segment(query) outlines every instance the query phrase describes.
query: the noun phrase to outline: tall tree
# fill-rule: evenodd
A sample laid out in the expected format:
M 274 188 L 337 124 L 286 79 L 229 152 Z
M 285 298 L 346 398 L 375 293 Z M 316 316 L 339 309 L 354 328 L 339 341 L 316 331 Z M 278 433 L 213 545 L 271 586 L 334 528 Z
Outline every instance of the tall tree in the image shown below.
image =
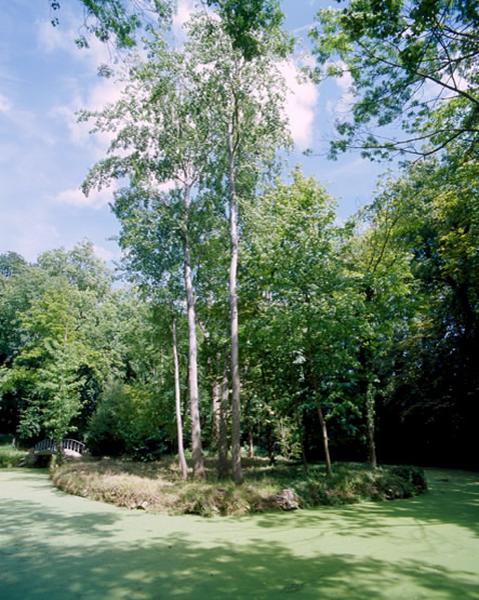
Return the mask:
M 378 463 L 376 444 L 376 406 L 378 397 L 387 395 L 385 391 L 389 388 L 393 377 L 395 360 L 401 351 L 401 344 L 410 332 L 410 322 L 415 316 L 415 288 L 410 267 L 410 256 L 408 251 L 397 243 L 396 232 L 407 212 L 400 209 L 397 203 L 378 202 L 362 212 L 362 220 L 369 226 L 361 234 L 357 233 L 349 248 L 349 267 L 355 287 L 356 307 L 359 321 L 358 336 L 358 369 L 356 385 L 366 419 L 368 459 L 374 469 Z M 385 197 L 389 193 L 385 184 Z
M 65 357 L 64 363 L 71 364 L 77 380 L 83 383 L 78 389 L 81 397 L 81 404 L 85 406 L 80 419 L 86 419 L 86 412 L 93 410 L 102 384 L 109 375 L 118 371 L 121 353 L 115 338 L 115 300 L 109 289 L 111 278 L 103 262 L 96 258 L 91 244 L 81 243 L 69 251 L 61 249 L 44 252 L 33 265 L 16 260 L 14 270 L 10 261 L 8 278 L 0 275 L 0 284 L 2 291 L 0 302 L 0 364 L 4 369 L 4 383 L 1 404 L 6 411 L 5 417 L 13 428 L 18 424 L 19 415 L 28 405 L 41 378 L 37 372 L 56 362 L 48 357 L 54 351 Z M 64 347 L 64 331 L 61 321 L 69 322 L 66 347 Z M 78 425 L 78 419 L 74 419 L 74 426 Z
M 176 212 L 177 223 L 173 232 L 180 236 L 188 323 L 189 347 L 189 375 L 188 379 L 192 428 L 192 448 L 195 477 L 203 477 L 204 473 L 199 406 L 195 293 L 193 277 L 192 247 L 194 200 L 198 198 L 202 180 L 208 167 L 212 151 L 211 126 L 211 99 L 199 84 L 202 76 L 203 63 L 188 48 L 184 51 L 173 51 L 159 38 L 148 46 L 149 58 L 146 63 L 134 66 L 130 72 L 130 80 L 120 101 L 98 113 L 85 113 L 82 118 L 95 120 L 95 131 L 113 131 L 115 135 L 109 150 L 110 156 L 96 164 L 85 181 L 85 190 L 102 185 L 107 181 L 129 177 L 132 186 L 117 195 L 118 208 L 116 212 L 126 224 L 125 247 L 132 249 L 138 265 L 148 276 L 149 262 L 158 252 L 148 255 L 142 251 L 143 241 L 134 237 L 132 228 L 128 231 L 130 204 L 132 213 L 137 215 L 142 204 L 150 218 L 154 218 L 149 198 L 155 198 L 153 204 L 158 212 L 161 205 Z M 175 188 L 169 193 L 160 192 L 165 185 Z M 157 268 L 160 280 L 168 274 Z M 140 235 L 146 231 L 137 228 L 135 232 Z
M 241 201 L 253 195 L 260 180 L 274 164 L 277 148 L 288 143 L 289 137 L 286 123 L 281 111 L 284 98 L 284 84 L 278 68 L 278 61 L 284 48 L 284 37 L 277 28 L 258 34 L 257 54 L 247 61 L 240 50 L 235 48 L 227 31 L 227 24 L 202 14 L 190 27 L 190 48 L 200 56 L 205 67 L 202 74 L 203 84 L 212 104 L 214 131 L 216 145 L 211 177 L 216 183 L 218 193 L 224 195 L 227 201 L 225 212 L 229 220 L 230 251 L 229 284 L 232 398 L 232 456 L 234 480 L 238 483 L 242 482 L 241 459 L 241 421 L 237 278 L 239 243 L 239 209 Z
M 319 427 L 319 440 L 323 447 L 327 473 L 333 472 L 329 446 L 328 423 L 336 414 L 349 408 L 345 391 L 349 379 L 355 367 L 355 343 L 358 337 L 358 321 L 355 311 L 354 288 L 346 275 L 341 255 L 341 247 L 347 232 L 334 225 L 335 215 L 331 200 L 326 193 L 314 180 L 303 177 L 299 171 L 295 171 L 291 185 L 278 184 L 266 193 L 258 203 L 250 208 L 247 215 L 247 268 L 249 293 L 256 296 L 255 307 L 251 311 L 256 327 L 250 326 L 248 347 L 258 345 L 258 367 L 262 373 L 260 380 L 262 388 L 258 393 L 269 400 L 271 410 L 281 416 L 293 417 L 295 422 L 302 422 L 304 415 L 314 419 Z
M 21 316 L 21 327 L 27 340 L 16 356 L 10 368 L 2 372 L 2 387 L 5 391 L 19 386 L 23 391 L 24 403 L 19 426 L 20 433 L 26 438 L 34 437 L 42 431 L 53 438 L 61 456 L 61 441 L 67 433 L 75 428 L 73 420 L 80 412 L 82 405 L 80 390 L 83 384 L 82 365 L 92 365 L 96 353 L 86 345 L 81 326 L 82 311 L 85 307 L 85 299 L 90 310 L 93 306 L 78 290 L 57 281 L 37 299 L 33 301 L 31 305 Z
M 450 159 L 430 160 L 411 166 L 379 197 L 376 209 L 400 216 L 392 232 L 397 251 L 408 253 L 417 300 L 409 332 L 401 344 L 401 351 L 396 358 L 392 393 L 386 409 L 388 415 L 387 436 L 397 436 L 391 423 L 399 421 L 392 414 L 401 415 L 401 435 L 411 439 L 411 448 L 403 448 L 410 461 L 416 455 L 422 456 L 424 461 L 471 465 L 473 431 L 478 409 L 477 396 L 479 385 L 475 363 L 479 325 L 478 313 L 477 246 L 478 219 L 477 200 L 477 161 L 471 160 L 458 164 L 456 150 Z M 389 460 L 396 460 L 388 442 Z

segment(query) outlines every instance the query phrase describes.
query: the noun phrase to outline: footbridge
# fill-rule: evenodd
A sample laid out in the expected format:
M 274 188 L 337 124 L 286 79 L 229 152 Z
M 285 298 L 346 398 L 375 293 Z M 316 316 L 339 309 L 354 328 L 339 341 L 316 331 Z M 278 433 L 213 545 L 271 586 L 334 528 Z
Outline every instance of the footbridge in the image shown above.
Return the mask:
M 84 443 L 73 439 L 64 439 L 61 443 L 61 447 L 64 455 L 67 456 L 79 458 L 85 453 L 86 447 Z M 57 447 L 55 441 L 51 439 L 46 439 L 36 443 L 33 449 L 35 454 L 53 454 L 57 452 Z

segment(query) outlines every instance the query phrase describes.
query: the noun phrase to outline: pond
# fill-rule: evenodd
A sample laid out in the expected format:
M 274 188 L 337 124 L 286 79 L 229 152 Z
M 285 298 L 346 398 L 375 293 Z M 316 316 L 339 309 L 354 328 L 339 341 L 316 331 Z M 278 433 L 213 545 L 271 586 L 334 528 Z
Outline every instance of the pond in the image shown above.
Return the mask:
M 62 493 L 51 485 L 45 473 L 28 470 L 0 471 L 0 596 L 1 600 L 60 599 L 170 599 L 268 599 L 287 597 L 310 599 L 471 600 L 479 598 L 479 476 L 468 472 L 427 470 L 430 492 L 413 499 L 306 510 L 284 514 L 273 513 L 238 518 L 222 517 L 208 519 L 191 516 L 174 517 L 127 510 Z

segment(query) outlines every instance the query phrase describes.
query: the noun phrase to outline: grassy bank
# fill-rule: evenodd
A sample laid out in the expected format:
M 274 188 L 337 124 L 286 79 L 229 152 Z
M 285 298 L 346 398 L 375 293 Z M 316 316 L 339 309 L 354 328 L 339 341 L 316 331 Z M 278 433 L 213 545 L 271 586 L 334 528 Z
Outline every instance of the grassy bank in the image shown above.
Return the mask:
M 26 452 L 15 448 L 10 444 L 2 444 L 0 447 L 0 468 L 13 468 L 17 466 L 21 460 L 25 456 Z
M 245 483 L 241 486 L 236 486 L 230 481 L 218 481 L 215 476 L 215 465 L 213 461 L 207 462 L 207 476 L 205 481 L 183 481 L 179 478 L 175 460 L 169 459 L 147 464 L 116 460 L 105 459 L 97 461 L 88 460 L 66 464 L 52 471 L 52 480 L 57 487 L 69 493 L 129 508 L 139 508 L 151 511 L 171 514 L 228 515 L 239 515 L 282 509 L 285 489 L 290 490 L 299 507 L 308 508 L 323 505 L 339 505 L 352 503 L 362 500 L 388 500 L 411 497 L 425 490 L 426 484 L 423 470 L 413 467 L 383 467 L 373 470 L 364 465 L 348 463 L 338 464 L 332 477 L 327 477 L 322 466 L 313 464 L 306 472 L 302 466 L 285 462 L 270 466 L 266 460 L 259 459 L 245 460 L 244 468 Z

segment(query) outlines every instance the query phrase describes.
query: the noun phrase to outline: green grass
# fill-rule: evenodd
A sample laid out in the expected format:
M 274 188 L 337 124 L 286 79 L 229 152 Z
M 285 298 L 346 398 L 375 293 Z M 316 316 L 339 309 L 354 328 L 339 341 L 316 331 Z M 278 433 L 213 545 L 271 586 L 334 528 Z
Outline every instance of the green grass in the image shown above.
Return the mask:
M 170 514 L 198 514 L 203 516 L 224 515 L 241 515 L 281 509 L 278 504 L 277 495 L 284 489 L 292 489 L 297 496 L 301 507 L 308 508 L 323 505 L 341 505 L 366 500 L 384 500 L 411 497 L 425 490 L 426 486 L 424 475 L 420 469 L 409 467 L 383 467 L 373 470 L 364 465 L 354 464 L 337 464 L 333 477 L 327 477 L 323 465 L 313 465 L 305 473 L 304 466 L 282 461 L 272 466 L 264 459 L 250 459 L 244 461 L 244 484 L 236 487 L 230 480 L 218 481 L 215 474 L 215 462 L 211 459 L 206 462 L 207 476 L 205 481 L 181 481 L 174 459 L 166 459 L 162 461 L 147 464 L 116 460 L 70 462 L 52 472 L 52 479 L 56 486 L 69 493 L 130 508 L 141 506 L 152 512 L 164 512 Z
M 19 450 L 11 446 L 11 444 L 4 444 L 0 446 L 0 468 L 13 468 L 17 466 L 21 459 L 25 457 L 26 453 L 25 451 Z
M 85 600 L 152 600 L 163 599 L 196 600 L 273 600 L 290 597 L 305 600 L 475 600 L 479 597 L 479 478 L 477 474 L 451 471 L 427 471 L 430 490 L 417 497 L 391 502 L 362 502 L 352 505 L 306 509 L 296 513 L 266 513 L 249 516 L 204 519 L 190 515 L 178 517 L 123 510 L 110 505 L 64 494 L 55 489 L 44 474 L 28 470 L 0 472 L 0 597 L 5 600 L 81 598 Z

